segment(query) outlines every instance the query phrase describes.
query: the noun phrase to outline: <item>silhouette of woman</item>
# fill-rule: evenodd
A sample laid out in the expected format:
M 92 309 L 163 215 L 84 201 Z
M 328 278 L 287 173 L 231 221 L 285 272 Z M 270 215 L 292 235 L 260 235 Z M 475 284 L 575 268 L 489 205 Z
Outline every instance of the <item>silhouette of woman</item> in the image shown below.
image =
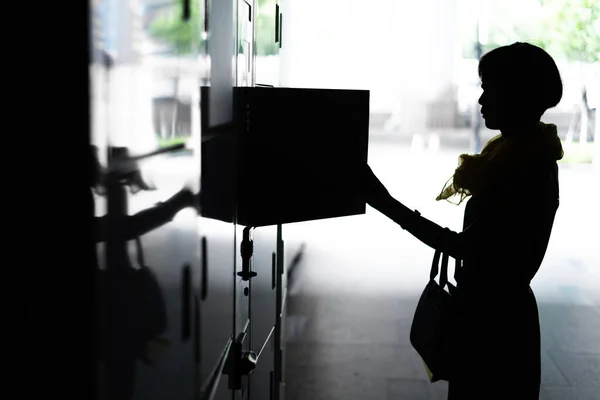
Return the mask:
M 480 154 L 461 155 L 451 183 L 447 183 L 437 200 L 449 199 L 456 195 L 460 203 L 470 196 L 465 209 L 463 231 L 458 233 L 442 227 L 422 217 L 393 198 L 368 166 L 366 177 L 367 202 L 424 243 L 462 261 L 457 284 L 456 354 L 452 375 L 449 380 L 448 400 L 503 399 L 538 400 L 540 387 L 540 327 L 536 300 L 529 283 L 537 272 L 545 255 L 559 201 L 558 172 L 557 160 L 562 158 L 563 152 L 556 126 L 540 122 L 545 111 L 557 105 L 562 98 L 562 81 L 554 60 L 542 49 L 531 44 L 518 42 L 490 51 L 480 59 L 479 70 L 483 91 L 479 101 L 486 126 L 502 133 L 489 141 Z

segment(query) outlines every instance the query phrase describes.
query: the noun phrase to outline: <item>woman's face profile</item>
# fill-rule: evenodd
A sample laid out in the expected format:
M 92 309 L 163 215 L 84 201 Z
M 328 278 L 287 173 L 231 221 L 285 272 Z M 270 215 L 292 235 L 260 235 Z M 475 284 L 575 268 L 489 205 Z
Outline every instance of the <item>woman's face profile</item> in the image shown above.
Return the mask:
M 498 130 L 502 128 L 507 121 L 508 116 L 507 113 L 505 96 L 499 86 L 492 83 L 486 82 L 481 85 L 483 92 L 479 99 L 479 103 L 482 107 L 481 108 L 482 117 L 483 117 L 487 128 L 493 130 Z
M 481 107 L 481 113 L 487 128 L 493 130 L 507 130 L 522 127 L 529 124 L 533 119 L 533 115 L 530 104 L 531 103 L 529 94 L 525 91 L 510 85 L 484 81 L 482 85 L 483 92 L 479 100 Z

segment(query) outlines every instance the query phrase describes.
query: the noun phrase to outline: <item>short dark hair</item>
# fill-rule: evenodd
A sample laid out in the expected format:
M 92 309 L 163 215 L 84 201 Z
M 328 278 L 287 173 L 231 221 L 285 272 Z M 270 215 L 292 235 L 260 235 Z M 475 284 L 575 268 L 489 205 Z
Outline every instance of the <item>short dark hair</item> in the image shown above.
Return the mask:
M 532 111 L 541 116 L 547 109 L 555 107 L 561 100 L 563 93 L 563 85 L 559 70 L 554 60 L 546 51 L 539 47 L 528 43 L 517 42 L 510 45 L 497 48 L 485 54 L 480 60 L 478 68 L 479 75 L 483 82 L 490 82 L 501 85 L 517 95 L 527 93 L 527 98 L 531 103 Z

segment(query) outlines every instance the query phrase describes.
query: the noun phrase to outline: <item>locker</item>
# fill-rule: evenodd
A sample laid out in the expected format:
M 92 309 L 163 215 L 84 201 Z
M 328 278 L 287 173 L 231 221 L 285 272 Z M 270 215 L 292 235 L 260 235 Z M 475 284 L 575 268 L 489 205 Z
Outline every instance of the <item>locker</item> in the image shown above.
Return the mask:
M 286 353 L 285 349 L 286 335 L 286 318 L 287 312 L 286 305 L 288 282 L 288 272 L 290 265 L 294 258 L 300 256 L 303 249 L 297 249 L 297 243 L 290 243 L 283 240 L 283 229 L 282 225 L 278 225 L 277 230 L 277 265 L 276 288 L 276 322 L 274 334 L 274 384 L 274 399 L 285 399 L 285 391 Z
M 231 219 L 219 218 L 207 214 L 200 205 L 199 225 L 202 236 L 202 264 L 201 293 L 200 356 L 199 399 L 232 400 L 232 394 L 229 381 L 223 372 L 234 349 L 234 340 L 238 309 L 236 293 L 237 288 L 235 276 L 236 268 L 236 228 Z M 232 89 L 238 78 L 238 64 L 232 65 L 232 61 L 237 55 L 238 28 L 236 0 L 204 1 L 208 8 L 206 36 L 208 40 L 206 49 L 211 61 L 211 73 L 209 82 L 213 90 L 211 97 L 200 97 L 199 108 L 208 109 L 210 104 L 210 113 L 201 113 L 201 176 L 213 167 L 212 152 L 207 150 L 206 144 L 210 142 L 209 147 L 222 147 L 223 141 L 227 139 L 220 136 L 211 137 L 210 132 L 216 127 L 229 124 L 233 118 Z M 234 170 L 234 157 L 230 154 L 224 154 L 226 158 L 221 165 L 224 174 Z M 221 192 L 221 201 L 232 204 L 235 200 L 233 192 Z M 212 188 L 202 179 L 200 196 Z M 219 187 L 219 182 L 213 182 Z
M 234 399 L 247 399 L 249 375 L 253 366 L 252 354 L 248 352 L 253 352 L 251 338 L 252 322 L 250 318 L 250 301 L 253 294 L 250 290 L 250 276 L 255 273 L 252 269 L 252 262 L 253 230 L 236 224 L 236 248 L 235 259 L 236 263 L 234 279 L 236 283 L 235 288 L 235 298 L 236 304 L 235 308 L 234 343 L 234 352 L 230 353 L 228 376 L 230 387 L 234 392 Z M 246 373 L 239 371 L 248 363 Z
M 202 288 L 210 293 L 218 290 L 218 296 L 211 299 L 210 294 L 202 304 L 201 312 L 202 316 L 200 343 L 201 383 L 201 398 L 221 399 L 248 398 L 248 375 L 238 374 L 241 358 L 251 349 L 250 300 L 250 282 L 238 275 L 242 267 L 240 246 L 244 236 L 243 227 L 236 225 L 233 216 L 217 216 L 206 212 L 202 203 L 200 207 L 204 247 L 208 254 L 209 263 L 203 278 Z M 211 96 L 200 97 L 200 108 L 211 111 L 201 114 L 201 129 L 202 139 L 201 166 L 202 176 L 215 167 L 213 149 L 223 149 L 220 155 L 225 157 L 219 166 L 224 177 L 236 172 L 236 161 L 226 135 L 215 134 L 223 131 L 221 127 L 230 125 L 233 120 L 232 90 L 234 86 L 252 86 L 254 82 L 254 30 L 254 1 L 229 0 L 209 3 L 209 22 L 210 32 L 208 46 L 211 62 Z M 207 192 L 218 191 L 221 186 L 219 181 L 208 182 L 201 179 L 201 197 Z M 233 205 L 236 201 L 234 188 L 228 191 L 219 191 L 220 201 Z M 199 84 L 195 89 L 199 92 Z
M 201 273 L 200 280 L 201 284 L 200 295 L 200 347 L 199 351 L 200 371 L 198 383 L 202 391 L 207 391 L 215 374 L 220 375 L 221 371 L 215 371 L 233 335 L 234 321 L 234 264 L 235 234 L 233 225 L 216 220 L 205 218 L 200 218 L 199 223 L 201 227 Z
M 199 141 L 199 110 L 191 105 L 199 98 L 195 90 L 201 75 L 193 56 L 197 51 L 194 40 L 186 40 L 176 33 L 165 33 L 165 26 L 181 31 L 194 29 L 183 11 L 185 4 L 178 0 L 156 1 L 125 1 L 106 0 L 93 2 L 96 19 L 94 27 L 94 51 L 102 66 L 92 76 L 95 103 L 92 113 L 96 120 L 92 141 L 96 148 L 102 179 L 95 187 L 98 258 L 98 323 L 97 332 L 99 352 L 98 384 L 102 391 L 100 399 L 155 399 L 192 398 L 196 393 L 198 308 L 194 298 L 200 287 L 199 243 L 193 193 L 197 193 L 200 173 L 199 147 L 186 147 L 186 142 Z
M 233 91 L 233 122 L 206 135 L 202 150 L 201 211 L 204 217 L 236 225 L 235 341 L 237 352 L 231 353 L 233 364 L 243 365 L 244 375 L 235 377 L 233 387 L 236 399 L 248 398 L 247 394 L 281 398 L 284 392 L 285 344 L 285 299 L 287 295 L 283 233 L 282 224 L 365 213 L 365 200 L 360 198 L 361 189 L 357 182 L 367 158 L 368 138 L 369 95 L 368 91 L 248 87 L 235 87 Z M 209 115 L 210 102 L 204 101 L 201 105 L 202 115 Z M 202 87 L 201 99 L 209 99 L 212 88 Z M 252 370 L 246 370 L 248 360 L 241 357 L 252 353 Z M 264 354 L 264 342 L 275 348 Z M 211 132 L 203 120 L 204 133 Z M 228 379 L 233 379 L 229 370 Z M 273 265 L 276 273 L 273 278 Z
M 199 399 L 204 400 L 283 399 L 285 391 L 285 325 L 287 286 L 287 265 L 296 246 L 283 242 L 286 223 L 365 213 L 365 202 L 359 198 L 355 179 L 367 157 L 369 98 L 367 91 L 354 91 L 280 88 L 279 54 L 283 45 L 281 3 L 277 0 L 93 0 L 91 82 L 93 163 L 101 173 L 94 186 L 98 257 L 98 369 L 99 399 Z
M 249 279 L 251 292 L 250 303 L 251 337 L 252 349 L 257 357 L 257 365 L 250 378 L 250 385 L 249 390 L 250 398 L 267 399 L 272 398 L 272 380 L 271 373 L 274 368 L 274 344 L 273 340 L 276 320 L 276 292 L 277 256 L 277 225 L 254 228 L 254 246 L 251 261 L 252 270 L 257 275 Z
M 248 226 L 256 227 L 363 214 L 367 205 L 361 194 L 360 182 L 361 170 L 366 163 L 368 150 L 369 92 L 364 90 L 306 89 L 289 88 L 234 87 L 234 121 L 217 141 L 207 142 L 203 148 L 205 154 L 212 159 L 212 167 L 204 169 L 202 179 L 204 190 L 201 199 L 203 212 L 214 217 Z M 235 203 L 221 201 L 226 195 L 235 197 Z M 207 98 L 212 88 L 203 87 L 202 96 Z M 235 157 L 235 164 L 230 162 L 228 157 Z M 203 109 L 204 115 L 210 111 Z

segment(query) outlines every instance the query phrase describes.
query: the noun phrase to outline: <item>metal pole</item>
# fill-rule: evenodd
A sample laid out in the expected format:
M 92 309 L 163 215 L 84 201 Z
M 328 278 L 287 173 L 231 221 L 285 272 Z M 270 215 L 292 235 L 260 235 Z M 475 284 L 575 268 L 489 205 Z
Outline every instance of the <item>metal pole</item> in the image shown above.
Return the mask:
M 480 106 L 476 98 L 474 103 L 472 116 L 471 121 L 472 128 L 471 147 L 473 153 L 479 153 L 481 150 L 481 123 Z M 483 52 L 483 47 L 480 41 L 480 31 L 479 20 L 477 23 L 477 39 L 475 49 L 477 60 L 481 59 Z
M 594 141 L 594 147 L 595 149 L 593 157 L 593 163 L 596 171 L 600 172 L 600 116 L 600 112 L 598 106 L 596 106 L 595 124 Z

